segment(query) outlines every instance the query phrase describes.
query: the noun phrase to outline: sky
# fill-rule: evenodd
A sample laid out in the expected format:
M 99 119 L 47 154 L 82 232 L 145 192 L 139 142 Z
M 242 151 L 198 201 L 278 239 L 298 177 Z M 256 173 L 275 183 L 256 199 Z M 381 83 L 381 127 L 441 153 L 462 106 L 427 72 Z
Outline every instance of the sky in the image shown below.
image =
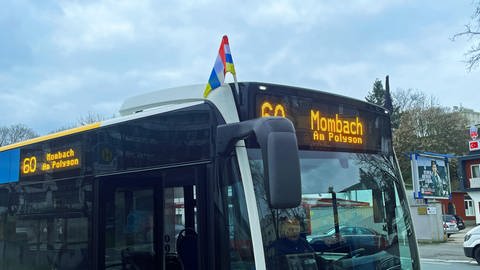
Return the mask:
M 123 101 L 129 97 L 171 87 L 193 84 L 206 84 L 214 63 L 222 36 L 228 35 L 238 80 L 276 83 L 316 89 L 361 99 L 371 90 L 375 79 L 383 79 L 389 74 L 391 91 L 414 89 L 436 98 L 441 106 L 462 106 L 480 112 L 480 68 L 467 71 L 464 53 L 473 45 L 468 39 L 451 40 L 453 35 L 464 30 L 471 19 L 475 2 L 471 0 L 422 1 L 404 0 L 379 1 L 367 0 L 335 1 L 323 0 L 283 1 L 219 1 L 201 0 L 197 1 L 119 0 L 93 1 L 7 0 L 2 2 L 0 13 L 0 127 L 23 124 L 42 135 L 66 126 L 75 125 L 80 118 L 93 114 L 109 118 L 117 114 Z

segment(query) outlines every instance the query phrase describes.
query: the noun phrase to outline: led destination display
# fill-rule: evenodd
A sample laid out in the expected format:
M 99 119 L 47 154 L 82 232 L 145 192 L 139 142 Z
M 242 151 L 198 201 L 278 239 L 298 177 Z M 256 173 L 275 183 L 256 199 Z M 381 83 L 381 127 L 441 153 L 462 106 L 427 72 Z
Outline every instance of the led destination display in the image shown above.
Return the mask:
M 79 147 L 72 147 L 66 146 L 65 148 L 52 151 L 42 151 L 28 152 L 22 153 L 20 168 L 22 176 L 38 175 L 44 173 L 50 173 L 72 169 L 81 167 L 81 156 Z
M 390 128 L 388 124 L 388 117 L 377 112 L 369 111 L 346 104 L 336 105 L 332 105 L 334 102 L 329 103 L 324 101 L 319 101 L 314 98 L 306 98 L 295 96 L 280 96 L 268 94 L 257 94 L 256 103 L 256 107 L 257 117 L 278 116 L 289 118 L 294 124 L 297 134 L 298 143 L 301 148 L 331 148 L 360 149 L 370 151 L 380 151 L 382 146 L 382 135 Z
M 335 117 L 330 117 L 324 116 L 317 110 L 311 110 L 310 113 L 311 128 L 312 132 L 312 139 L 316 141 L 333 141 L 342 143 L 353 144 L 363 144 L 363 122 L 356 116 L 354 120 L 350 119 L 342 118 L 339 114 L 335 114 Z

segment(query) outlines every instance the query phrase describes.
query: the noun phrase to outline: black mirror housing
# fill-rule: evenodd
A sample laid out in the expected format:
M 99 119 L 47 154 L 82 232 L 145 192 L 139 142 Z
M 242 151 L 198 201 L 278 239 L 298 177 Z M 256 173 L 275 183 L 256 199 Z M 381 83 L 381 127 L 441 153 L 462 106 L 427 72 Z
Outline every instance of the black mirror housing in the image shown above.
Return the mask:
M 291 121 L 286 118 L 278 117 L 265 117 L 232 124 L 220 125 L 217 129 L 217 153 L 221 155 L 229 152 L 238 140 L 246 138 L 255 134 L 263 155 L 264 175 L 267 196 L 270 206 L 275 209 L 282 209 L 296 207 L 300 205 L 301 201 L 301 183 L 298 147 L 295 130 Z
M 267 182 L 268 186 L 269 202 L 272 208 L 281 209 L 296 207 L 301 204 L 301 191 L 300 168 L 297 142 L 295 133 L 283 132 L 273 132 L 269 134 L 268 139 L 266 153 L 268 164 L 268 180 Z

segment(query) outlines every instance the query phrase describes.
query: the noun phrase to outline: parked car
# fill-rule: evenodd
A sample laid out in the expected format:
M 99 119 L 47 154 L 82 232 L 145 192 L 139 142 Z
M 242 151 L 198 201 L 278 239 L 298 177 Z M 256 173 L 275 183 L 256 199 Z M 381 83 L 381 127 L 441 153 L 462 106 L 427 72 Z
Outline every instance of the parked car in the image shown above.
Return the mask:
M 480 225 L 473 228 L 466 233 L 464 237 L 464 244 L 463 242 L 464 253 L 466 257 L 475 258 L 475 259 L 479 265 L 480 263 Z
M 329 229 L 325 234 L 317 236 L 308 237 L 309 243 L 316 252 L 327 252 L 350 253 L 357 250 L 361 250 L 366 254 L 373 254 L 385 249 L 388 243 L 385 235 L 381 234 L 370 228 L 354 226 L 340 226 L 339 231 L 340 237 L 336 238 L 334 228 Z
M 443 225 L 444 231 L 448 237 L 452 234 L 460 232 L 457 226 L 457 222 L 454 216 L 452 215 L 443 215 Z
M 461 230 L 465 229 L 465 225 L 464 221 L 461 217 L 457 215 L 453 215 L 455 218 L 457 222 L 457 226 L 459 230 Z

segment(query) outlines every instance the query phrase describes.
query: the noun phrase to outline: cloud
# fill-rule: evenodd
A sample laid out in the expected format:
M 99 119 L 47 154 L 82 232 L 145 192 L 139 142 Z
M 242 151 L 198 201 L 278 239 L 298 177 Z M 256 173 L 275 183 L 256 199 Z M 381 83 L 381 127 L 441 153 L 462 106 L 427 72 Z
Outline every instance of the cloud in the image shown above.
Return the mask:
M 79 70 L 72 70 L 60 72 L 24 70 L 23 73 L 27 74 L 36 72 L 38 75 L 24 82 L 16 82 L 12 85 L 8 86 L 3 86 L 4 90 L 0 94 L 0 103 L 2 104 L 0 116 L 0 123 L 23 123 L 37 131 L 44 134 L 61 126 L 74 123 L 73 119 L 85 115 L 89 110 L 93 111 L 101 100 L 107 98 L 112 101 L 120 102 L 116 96 L 111 91 L 104 91 L 105 96 L 98 98 L 103 89 L 100 82 L 109 82 L 109 87 L 105 89 L 111 89 L 111 82 L 116 81 L 123 83 L 115 74 L 88 69 L 83 69 Z M 111 111 L 97 111 L 101 114 L 111 115 Z M 6 81 L 14 81 L 14 79 L 10 78 Z
M 308 31 L 314 28 L 323 29 L 339 23 L 344 25 L 346 17 L 359 16 L 372 16 L 393 7 L 403 1 L 391 1 L 372 4 L 370 1 L 362 0 L 350 1 L 346 3 L 336 1 L 327 3 L 310 0 L 304 1 L 300 4 L 295 1 L 270 1 L 266 2 L 246 1 L 240 5 L 216 3 L 209 1 L 169 3 L 164 1 L 157 2 L 148 0 L 128 1 L 105 0 L 88 2 L 59 2 L 59 11 L 51 20 L 55 29 L 51 40 L 64 53 L 69 54 L 81 51 L 107 51 L 121 47 L 145 43 L 156 44 L 160 47 L 171 46 L 199 51 L 205 47 L 196 41 L 210 41 L 224 33 L 247 36 L 244 29 L 247 25 L 261 31 L 267 29 L 276 29 L 280 26 L 288 28 L 291 33 Z
M 172 2 L 144 0 L 125 1 L 104 0 L 106 1 L 76 2 L 60 2 L 61 11 L 52 18 L 55 30 L 51 40 L 63 53 L 70 54 L 83 51 L 106 51 L 128 47 L 133 47 L 142 44 L 155 45 L 159 47 L 188 48 L 195 50 L 198 43 L 191 43 L 197 40 L 205 40 L 208 33 L 219 25 L 214 16 L 204 16 L 198 14 L 219 14 L 218 20 L 229 18 L 228 12 L 222 13 L 208 12 L 213 4 L 207 1 L 191 2 Z M 209 25 L 200 25 L 197 20 L 202 17 Z M 227 24 L 227 20 L 220 24 Z
M 380 13 L 405 1 L 378 1 L 373 4 L 367 0 L 341 1 L 323 1 L 307 0 L 300 3 L 297 1 L 282 1 L 272 0 L 261 2 L 258 6 L 247 12 L 245 12 L 249 19 L 246 21 L 253 25 L 268 24 L 274 27 L 288 25 L 292 27 L 303 29 L 310 29 L 314 26 L 324 26 L 324 24 L 334 24 L 340 22 L 344 22 L 346 17 L 357 16 L 372 16 Z
M 36 97 L 40 97 L 43 99 L 59 99 L 68 97 L 72 94 L 76 93 L 83 88 L 82 81 L 79 77 L 73 74 L 56 74 L 51 77 L 47 77 L 43 80 L 34 85 L 30 85 L 29 92 Z
M 390 41 L 380 45 L 379 52 L 389 55 L 393 56 L 398 57 L 409 55 L 412 53 L 410 47 L 406 44 L 404 42 L 396 41 Z
M 269 53 L 269 54 L 266 58 L 266 62 L 261 64 L 261 72 L 264 74 L 269 75 L 274 71 L 279 68 L 283 66 L 287 66 L 296 58 L 292 57 L 291 57 L 293 53 L 296 53 L 290 49 L 289 45 L 284 45 L 276 50 Z
M 124 1 L 106 1 L 102 2 L 92 2 L 85 4 L 85 2 L 60 2 L 61 13 L 57 17 L 53 19 L 56 29 L 53 38 L 54 43 L 67 54 L 81 49 L 90 50 L 106 50 L 116 46 L 117 42 L 122 41 L 134 42 L 135 38 L 135 26 L 130 19 L 126 12 L 137 10 L 142 6 L 142 1 L 135 1 L 136 5 L 132 2 Z
M 467 73 L 463 59 L 463 53 L 468 46 L 465 42 L 460 41 L 456 42 L 451 42 L 449 38 L 453 32 L 451 28 L 438 26 L 425 28 L 421 35 L 410 43 L 407 51 L 402 51 L 396 56 L 403 55 L 403 57 L 392 58 L 391 62 L 396 64 L 389 66 L 390 81 L 393 89 L 417 89 L 434 97 L 438 100 L 441 105 L 446 106 L 462 105 L 475 110 L 479 110 L 478 103 L 471 97 L 475 96 L 476 86 L 480 84 L 480 79 L 477 75 L 477 71 Z
M 240 3 L 218 3 L 210 0 L 173 2 L 146 0 L 130 1 L 120 0 L 88 1 L 21 2 L 13 7 L 13 14 L 7 20 L 0 16 L 0 29 L 16 29 L 0 36 L 2 41 L 12 42 L 5 46 L 4 60 L 0 60 L 0 123 L 8 123 L 13 120 L 30 125 L 41 132 L 47 132 L 68 123 L 90 111 L 107 116 L 116 113 L 122 101 L 127 97 L 159 89 L 195 83 L 206 83 L 214 61 L 222 34 L 228 34 L 239 80 L 265 81 L 325 90 L 362 99 L 371 88 L 375 79 L 390 75 L 392 88 L 414 88 L 438 94 L 440 101 L 451 102 L 455 100 L 447 95 L 458 88 L 472 90 L 480 83 L 474 74 L 466 74 L 462 60 L 468 41 L 452 42 L 448 39 L 464 25 L 460 14 L 449 20 L 452 10 L 441 5 L 398 0 L 374 2 L 365 0 L 341 1 L 274 1 L 262 2 L 247 0 Z M 420 16 L 411 15 L 413 7 L 415 15 L 434 7 L 434 12 Z M 474 103 L 465 90 L 464 97 L 456 95 L 456 100 L 466 99 Z
M 371 80 L 373 84 L 374 77 L 371 76 L 372 72 L 372 68 L 370 64 L 366 62 L 356 62 L 352 63 L 340 63 L 336 64 L 332 63 L 321 66 L 313 70 L 310 75 L 311 79 L 324 82 L 324 90 L 335 92 L 345 95 L 354 97 L 359 99 L 363 99 L 364 91 L 365 89 L 361 87 L 362 83 L 363 82 Z

